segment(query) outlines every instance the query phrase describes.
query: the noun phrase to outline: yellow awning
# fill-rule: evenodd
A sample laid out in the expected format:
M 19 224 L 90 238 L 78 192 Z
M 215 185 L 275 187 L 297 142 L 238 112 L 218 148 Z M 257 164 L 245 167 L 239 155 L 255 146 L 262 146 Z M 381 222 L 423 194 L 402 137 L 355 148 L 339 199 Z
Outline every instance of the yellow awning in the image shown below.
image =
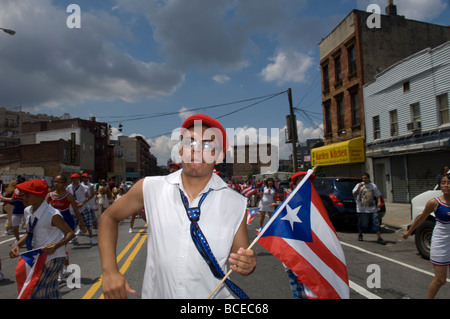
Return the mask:
M 311 150 L 311 163 L 313 167 L 317 164 L 321 166 L 355 163 L 365 162 L 365 158 L 364 137 L 359 137 L 357 138 L 342 142 L 332 144 L 317 148 Z

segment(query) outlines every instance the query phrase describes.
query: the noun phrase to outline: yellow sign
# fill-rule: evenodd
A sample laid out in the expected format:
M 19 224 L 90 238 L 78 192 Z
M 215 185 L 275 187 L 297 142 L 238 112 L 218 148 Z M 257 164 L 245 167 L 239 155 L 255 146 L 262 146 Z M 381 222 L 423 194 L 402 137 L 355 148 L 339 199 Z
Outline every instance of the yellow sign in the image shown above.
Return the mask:
M 354 139 L 343 142 L 337 143 L 332 144 L 318 148 L 313 149 L 311 152 L 311 162 L 312 166 L 318 165 L 322 166 L 353 163 L 365 162 L 365 158 L 364 137 L 360 137 Z

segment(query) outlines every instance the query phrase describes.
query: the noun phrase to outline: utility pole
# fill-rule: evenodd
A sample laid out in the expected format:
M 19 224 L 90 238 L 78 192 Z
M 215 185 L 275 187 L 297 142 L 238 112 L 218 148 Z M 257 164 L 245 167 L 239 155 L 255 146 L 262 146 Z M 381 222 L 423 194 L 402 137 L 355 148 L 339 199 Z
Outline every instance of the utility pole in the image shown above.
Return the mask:
M 290 123 L 287 124 L 289 125 L 290 124 L 290 129 L 289 127 L 287 128 L 291 130 L 291 137 L 293 152 L 293 172 L 296 173 L 298 169 L 297 152 L 297 141 L 298 137 L 297 132 L 297 127 L 296 118 L 294 114 L 294 112 L 292 100 L 292 91 L 290 87 L 287 92 L 288 92 L 288 96 L 290 109 Z

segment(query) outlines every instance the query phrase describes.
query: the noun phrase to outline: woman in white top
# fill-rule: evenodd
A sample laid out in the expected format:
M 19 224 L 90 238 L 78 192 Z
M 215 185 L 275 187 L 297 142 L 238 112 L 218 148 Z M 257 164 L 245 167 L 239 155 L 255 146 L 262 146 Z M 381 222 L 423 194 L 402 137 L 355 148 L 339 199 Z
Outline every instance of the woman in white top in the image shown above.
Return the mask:
M 273 213 L 275 208 L 272 204 L 276 202 L 277 190 L 274 185 L 274 181 L 272 178 L 268 178 L 265 185 L 259 191 L 258 195 L 261 199 L 259 205 L 260 211 L 260 222 L 259 220 L 260 230 L 263 226 L 266 212 L 268 213 L 269 219 Z

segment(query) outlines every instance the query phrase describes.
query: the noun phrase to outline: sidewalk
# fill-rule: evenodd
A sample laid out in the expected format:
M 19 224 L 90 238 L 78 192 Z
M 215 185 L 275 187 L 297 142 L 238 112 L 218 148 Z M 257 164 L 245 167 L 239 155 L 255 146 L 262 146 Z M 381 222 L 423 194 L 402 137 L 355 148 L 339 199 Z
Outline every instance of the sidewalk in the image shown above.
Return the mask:
M 412 224 L 410 209 L 410 204 L 386 203 L 386 213 L 382 221 L 384 225 L 402 229 L 406 230 L 408 226 Z

